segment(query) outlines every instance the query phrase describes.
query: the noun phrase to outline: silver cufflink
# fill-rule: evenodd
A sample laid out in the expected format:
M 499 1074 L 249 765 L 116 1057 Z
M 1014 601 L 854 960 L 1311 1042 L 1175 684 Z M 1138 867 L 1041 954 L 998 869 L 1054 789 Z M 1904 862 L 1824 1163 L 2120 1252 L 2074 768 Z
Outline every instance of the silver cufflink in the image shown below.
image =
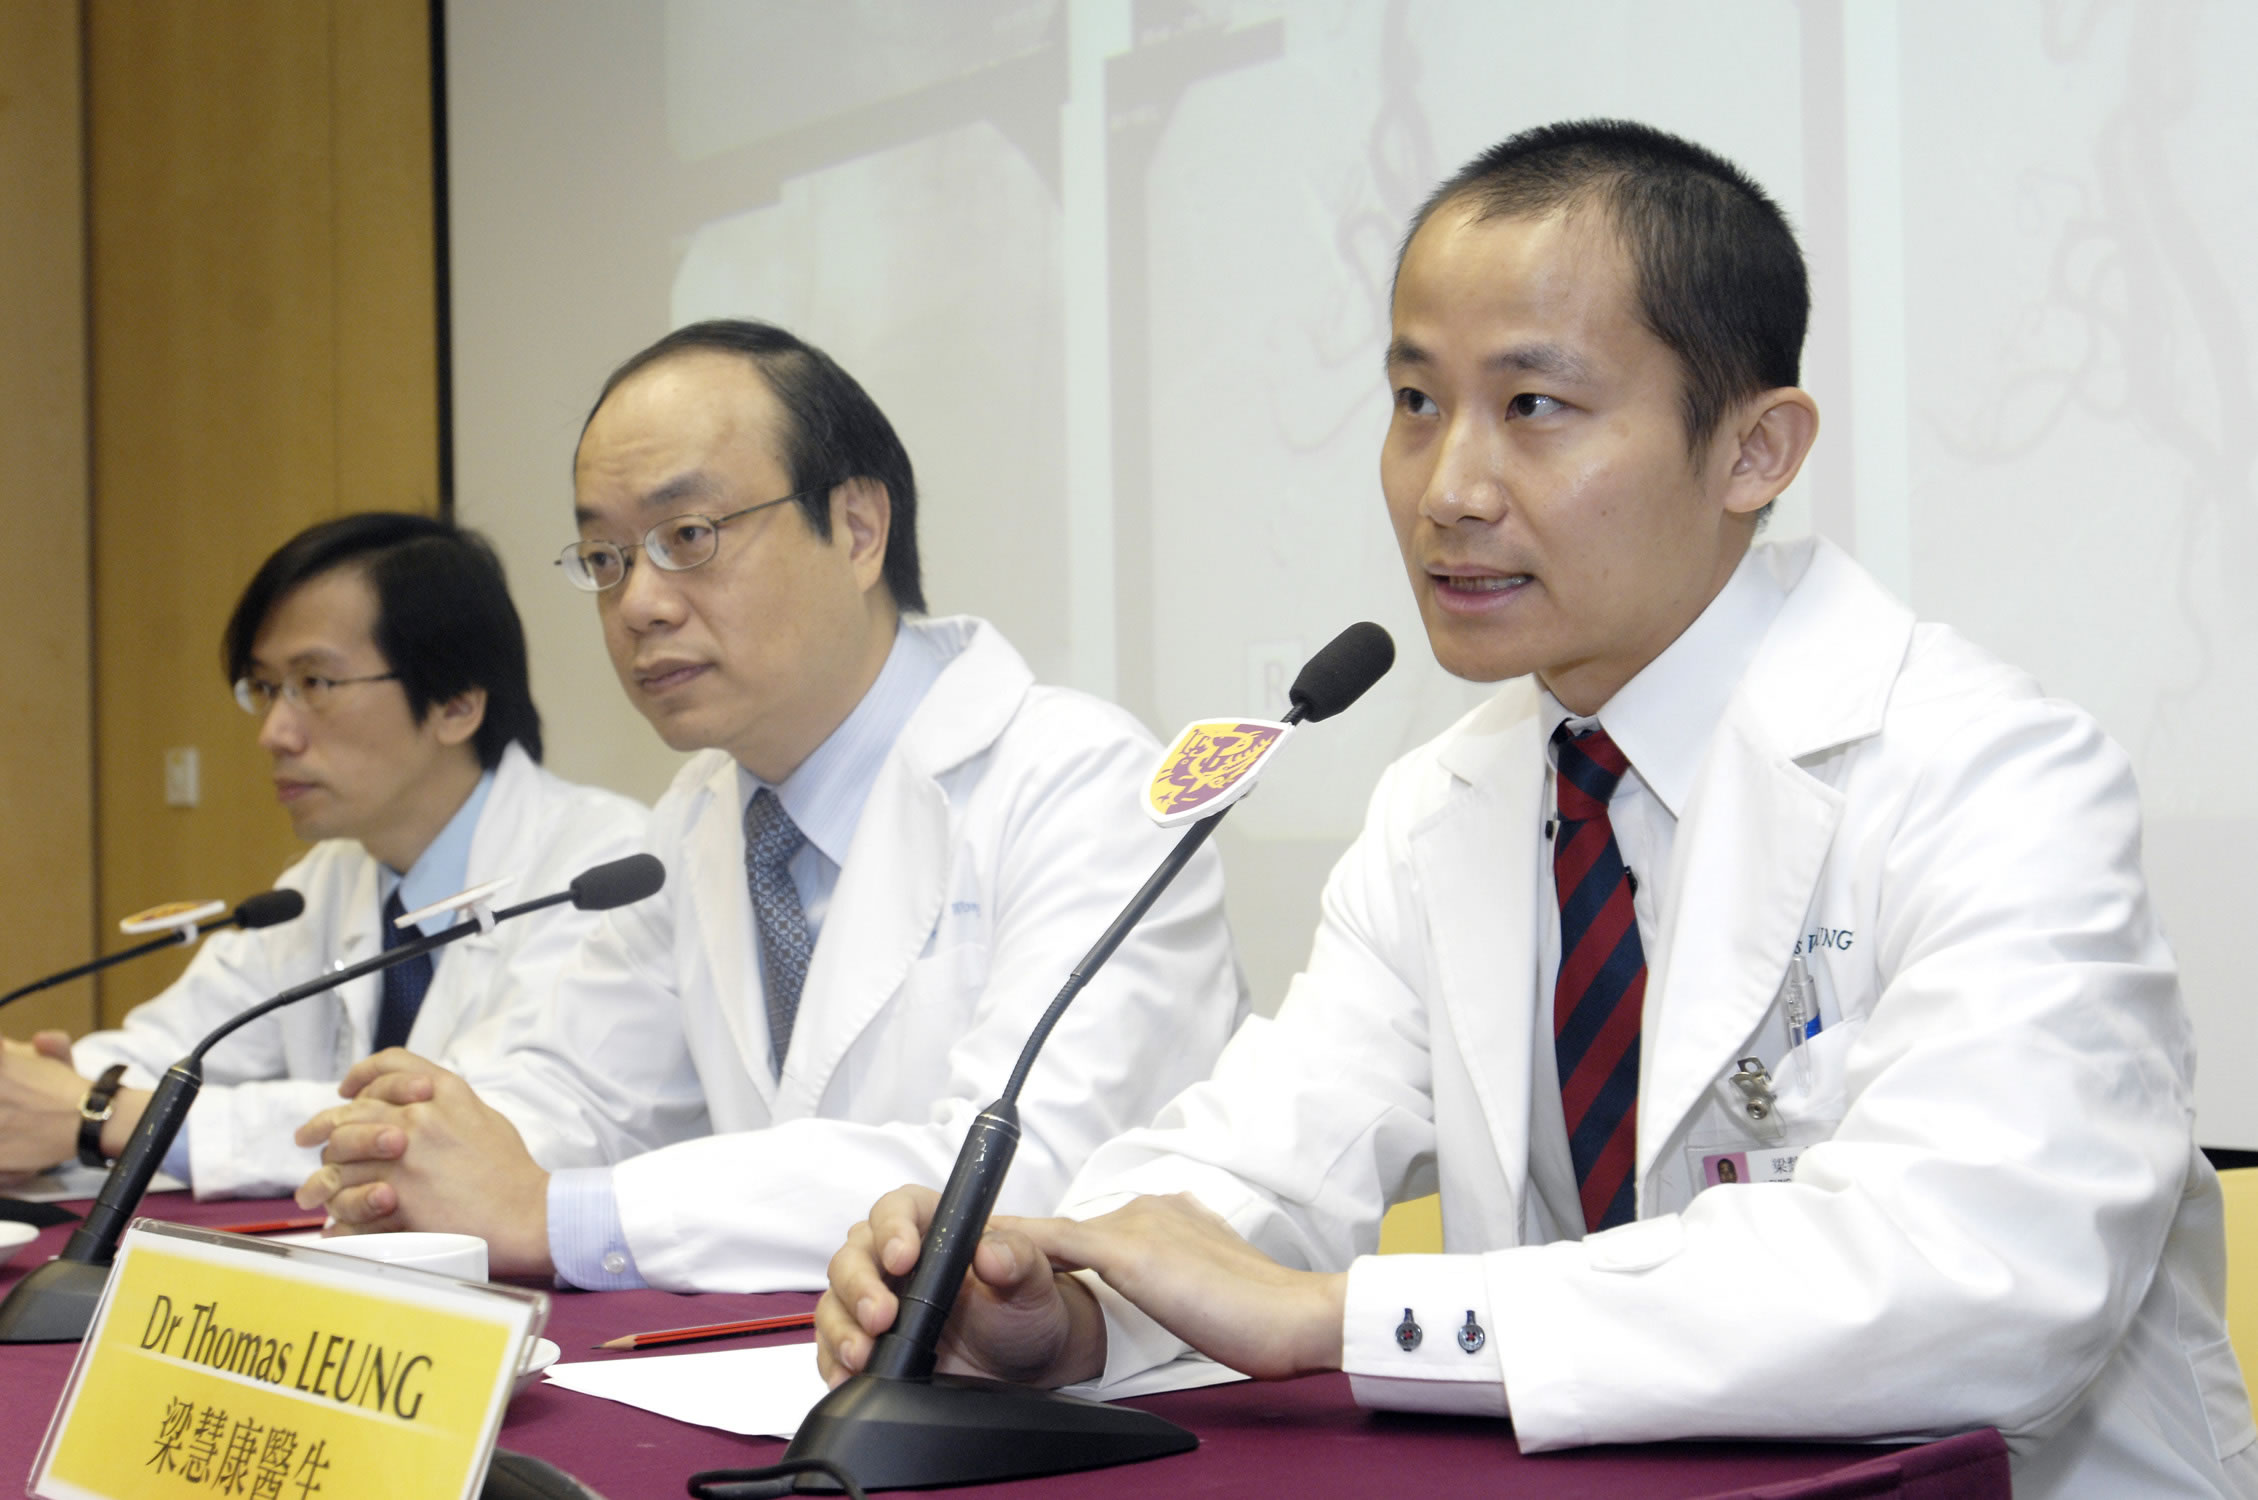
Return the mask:
M 1423 1331 L 1414 1318 L 1412 1309 L 1407 1307 L 1404 1311 L 1404 1318 L 1395 1331 L 1395 1338 L 1400 1349 L 1407 1353 L 1416 1349 L 1422 1341 Z
M 1460 1348 L 1469 1355 L 1477 1353 L 1483 1346 L 1486 1341 L 1486 1333 L 1476 1320 L 1474 1311 L 1470 1309 L 1467 1313 L 1465 1324 L 1457 1331 L 1457 1341 Z

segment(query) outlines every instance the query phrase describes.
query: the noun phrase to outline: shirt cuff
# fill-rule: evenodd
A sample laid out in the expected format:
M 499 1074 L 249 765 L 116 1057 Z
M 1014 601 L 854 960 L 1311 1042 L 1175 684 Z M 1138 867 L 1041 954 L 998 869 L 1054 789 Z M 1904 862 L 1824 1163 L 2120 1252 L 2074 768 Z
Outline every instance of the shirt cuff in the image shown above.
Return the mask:
M 1369 1408 L 1501 1417 L 1510 1413 L 1489 1308 L 1487 1280 L 1479 1256 L 1393 1254 L 1359 1257 L 1351 1264 L 1345 1300 L 1342 1361 L 1357 1402 Z
M 1138 1308 L 1094 1272 L 1086 1270 L 1071 1273 L 1091 1291 L 1103 1314 L 1106 1337 L 1106 1362 L 1099 1379 L 1064 1387 L 1064 1393 L 1099 1400 L 1107 1399 L 1106 1392 L 1129 1378 L 1170 1363 L 1191 1347 Z
M 567 1285 L 593 1291 L 633 1290 L 646 1288 L 626 1239 L 609 1167 L 561 1169 L 550 1174 L 547 1197 L 548 1247 L 558 1281 Z

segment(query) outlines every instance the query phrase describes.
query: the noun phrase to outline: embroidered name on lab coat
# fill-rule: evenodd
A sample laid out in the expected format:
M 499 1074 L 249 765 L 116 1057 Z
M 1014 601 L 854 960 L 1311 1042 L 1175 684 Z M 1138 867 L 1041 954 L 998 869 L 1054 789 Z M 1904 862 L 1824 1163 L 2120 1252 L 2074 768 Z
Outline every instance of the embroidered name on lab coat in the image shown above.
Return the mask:
M 1799 938 L 1793 951 L 1795 955 L 1819 952 L 1823 950 L 1848 951 L 1852 948 L 1856 930 L 1820 927 Z

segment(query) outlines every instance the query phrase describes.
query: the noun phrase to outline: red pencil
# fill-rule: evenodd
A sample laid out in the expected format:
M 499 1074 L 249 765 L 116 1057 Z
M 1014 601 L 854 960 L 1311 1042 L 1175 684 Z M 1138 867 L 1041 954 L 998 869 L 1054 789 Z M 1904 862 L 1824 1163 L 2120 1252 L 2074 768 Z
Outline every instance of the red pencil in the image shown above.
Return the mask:
M 327 1221 L 326 1215 L 316 1214 L 308 1216 L 217 1225 L 212 1227 L 223 1232 L 251 1235 L 323 1228 Z
M 813 1327 L 814 1313 L 810 1311 L 724 1323 L 694 1326 L 626 1335 L 592 1347 L 605 1350 L 633 1350 L 700 1340 Z

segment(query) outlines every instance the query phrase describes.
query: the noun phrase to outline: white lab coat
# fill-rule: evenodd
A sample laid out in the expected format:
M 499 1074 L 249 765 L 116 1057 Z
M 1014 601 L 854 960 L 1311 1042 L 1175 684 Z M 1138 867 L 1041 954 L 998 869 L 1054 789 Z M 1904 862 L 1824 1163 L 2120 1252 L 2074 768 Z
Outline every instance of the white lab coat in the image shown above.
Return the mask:
M 74 1046 L 73 1061 L 89 1077 L 116 1061 L 129 1064 L 128 1081 L 146 1087 L 228 1016 L 338 965 L 356 963 L 381 951 L 379 864 L 355 841 L 319 842 L 277 879 L 307 898 L 302 917 L 268 929 L 218 933 L 206 941 L 178 982 L 128 1014 L 121 1029 L 90 1033 Z M 292 1133 L 313 1114 L 338 1103 L 337 1080 L 372 1047 L 381 994 L 380 973 L 284 1008 L 223 1040 L 205 1059 L 205 1085 L 189 1117 L 190 1172 L 198 1197 L 263 1195 L 293 1190 L 318 1164 L 318 1152 L 295 1147 Z M 506 905 L 557 890 L 587 867 L 639 850 L 647 811 L 623 795 L 559 780 L 512 743 L 499 764 L 470 845 L 467 884 L 512 877 L 496 901 Z M 442 949 L 408 1042 L 410 1049 L 459 1071 L 496 1047 L 500 1017 L 522 985 L 542 994 L 596 920 L 567 906 L 532 914 Z
M 2087 717 L 1941 627 L 1917 626 L 1907 610 L 1827 543 L 1765 548 L 1789 596 L 1719 724 L 1676 835 L 1645 1002 L 1638 1122 L 1638 1223 L 1538 1247 L 1527 1168 L 1539 999 L 1531 928 L 1546 765 L 1536 690 L 1524 678 L 1387 773 L 1362 834 L 1331 877 L 1312 956 L 1275 1023 L 1249 1022 L 1207 1083 L 1171 1104 L 1156 1126 L 1103 1149 L 1070 1191 L 1070 1212 L 1092 1213 L 1126 1191 L 1194 1190 L 1258 1244 L 1291 1264 L 1338 1269 L 1373 1250 L 1384 1206 L 1440 1187 L 1446 1251 L 1477 1254 L 1515 1432 L 1523 1449 L 1732 1435 L 1852 1438 L 1941 1434 L 1991 1423 L 2009 1436 L 2021 1496 L 2251 1495 L 2253 1420 L 2223 1322 L 2221 1200 L 2214 1174 L 2191 1144 L 2192 1033 L 2140 873 L 2138 801 L 2126 757 Z M 1791 1181 L 1700 1189 L 1703 1154 L 1805 1147 Z M 1790 1057 L 1782 985 L 1800 943 L 1819 989 L 1824 1030 Z M 1134 1317 L 1118 1326 L 1109 1382 L 1179 1347 Z M 1742 1057 L 1762 1058 L 1778 1095 L 1761 1128 L 1727 1080 Z M 1430 1306 L 1427 1356 L 1447 1378 L 1460 1307 Z
M 610 917 L 564 977 L 545 1013 L 528 1012 L 496 1074 L 471 1081 L 517 1125 L 545 1167 L 615 1164 L 616 1205 L 640 1275 L 658 1287 L 749 1291 L 821 1287 L 828 1258 L 879 1195 L 903 1183 L 945 1181 L 972 1116 L 998 1095 L 1031 1028 L 1081 957 L 1174 844 L 1136 806 L 1159 747 L 1129 714 L 1085 695 L 1036 685 L 1022 659 L 990 625 L 964 617 L 915 622 L 947 664 L 900 734 L 868 795 L 814 948 L 780 1080 L 771 1077 L 765 1001 L 745 869 L 740 784 L 734 762 L 718 750 L 692 759 L 653 811 L 651 846 L 673 872 L 661 897 Z M 1006 1212 L 1047 1212 L 1088 1153 L 1207 1072 L 1245 1008 L 1223 913 L 1220 861 L 1204 849 L 1074 1003 L 1040 1055 L 1020 1101 L 1023 1136 L 1002 1196 Z

